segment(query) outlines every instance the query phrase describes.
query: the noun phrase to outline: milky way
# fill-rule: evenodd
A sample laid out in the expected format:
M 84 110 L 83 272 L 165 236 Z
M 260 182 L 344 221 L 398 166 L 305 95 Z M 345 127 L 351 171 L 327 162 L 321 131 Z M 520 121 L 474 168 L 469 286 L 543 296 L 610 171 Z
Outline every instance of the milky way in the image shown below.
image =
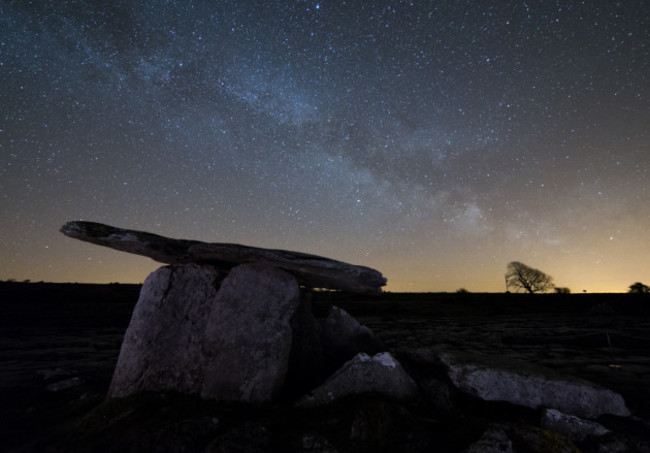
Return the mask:
M 650 101 L 650 8 L 645 1 L 534 2 L 296 1 L 292 2 L 126 1 L 6 1 L 0 7 L 0 279 L 96 282 L 141 282 L 157 263 L 71 240 L 57 231 L 68 220 L 83 219 L 170 236 L 304 251 L 377 268 L 388 278 L 390 291 L 503 291 L 506 264 L 516 259 L 553 275 L 557 284 L 578 291 L 625 291 L 634 281 L 650 282 Z

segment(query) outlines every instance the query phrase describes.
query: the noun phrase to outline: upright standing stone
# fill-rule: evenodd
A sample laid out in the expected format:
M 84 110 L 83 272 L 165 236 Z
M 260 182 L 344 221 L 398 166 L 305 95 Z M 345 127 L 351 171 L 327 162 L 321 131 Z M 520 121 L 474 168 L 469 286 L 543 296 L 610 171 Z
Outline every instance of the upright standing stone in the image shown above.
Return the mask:
M 300 288 L 295 278 L 282 270 L 270 266 L 258 264 L 245 264 L 233 268 L 223 282 L 207 324 L 203 348 L 205 359 L 205 372 L 201 396 L 207 399 L 260 403 L 269 402 L 279 393 L 287 373 L 292 344 L 291 320 L 300 303 Z
M 317 320 L 317 330 L 323 347 L 323 351 L 327 369 L 333 372 L 360 352 L 373 355 L 383 350 L 380 342 L 369 328 L 360 324 L 357 320 L 341 308 L 333 306 L 326 318 Z
M 199 393 L 203 380 L 203 335 L 218 292 L 220 283 L 226 273 L 213 266 L 194 264 L 163 266 L 149 275 L 143 286 L 124 340 L 109 391 L 109 397 L 122 397 L 141 391 L 159 391 L 170 390 L 187 393 Z
M 291 319 L 292 335 L 293 335 L 292 348 L 289 361 L 289 368 L 285 379 L 282 398 L 292 400 L 301 396 L 321 383 L 326 376 L 324 366 L 323 349 L 317 329 L 317 321 L 313 315 L 312 296 L 311 291 L 301 291 L 301 303 Z

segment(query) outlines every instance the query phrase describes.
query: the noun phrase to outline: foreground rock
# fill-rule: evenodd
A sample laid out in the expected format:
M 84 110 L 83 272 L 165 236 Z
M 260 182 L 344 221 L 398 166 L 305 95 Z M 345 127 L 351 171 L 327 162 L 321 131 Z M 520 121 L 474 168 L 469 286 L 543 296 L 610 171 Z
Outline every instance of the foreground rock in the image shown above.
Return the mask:
M 368 327 L 362 325 L 344 310 L 333 305 L 327 317 L 316 320 L 316 327 L 323 350 L 323 359 L 326 364 L 326 369 L 334 371 L 356 355 L 362 352 L 373 355 L 382 351 L 382 346 L 373 333 Z
M 468 448 L 466 453 L 515 453 L 512 443 L 512 441 L 503 427 L 499 426 L 492 426 L 484 432 L 480 439 L 474 443 Z
M 630 412 L 619 394 L 586 381 L 561 375 L 548 368 L 495 356 L 480 356 L 454 352 L 437 354 L 439 360 L 447 367 L 449 377 L 455 386 L 462 391 L 486 401 L 501 401 L 535 409 L 542 407 L 554 408 L 566 414 L 587 418 L 596 418 L 604 414 L 610 414 L 620 416 L 629 416 Z
M 381 287 L 386 284 L 386 280 L 379 271 L 367 267 L 354 265 L 314 255 L 290 251 L 265 249 L 235 244 L 209 243 L 193 240 L 173 239 L 146 232 L 118 228 L 94 222 L 73 221 L 67 223 L 61 228 L 61 232 L 70 237 L 122 251 L 147 256 L 159 262 L 171 264 L 190 263 L 206 263 L 229 267 L 239 264 L 250 263 L 265 264 L 285 270 L 295 276 L 301 285 L 318 288 L 327 288 L 362 293 L 381 293 Z
M 371 357 L 364 353 L 360 353 L 347 363 L 321 386 L 313 391 L 297 403 L 297 406 L 302 408 L 326 405 L 348 396 L 359 395 L 366 393 L 378 393 L 386 396 L 396 401 L 407 402 L 414 400 L 419 394 L 416 383 L 405 371 L 401 365 L 390 353 L 384 352 Z
M 528 453 L 582 453 L 579 449 L 567 438 L 555 432 L 523 424 L 503 424 L 495 423 L 487 428 L 480 439 L 466 449 L 464 453 L 516 453 L 524 451 Z
M 585 420 L 575 416 L 565 414 L 555 409 L 546 409 L 542 416 L 541 427 L 552 430 L 563 435 L 576 442 L 583 442 L 588 439 L 603 436 L 612 432 L 596 422 Z

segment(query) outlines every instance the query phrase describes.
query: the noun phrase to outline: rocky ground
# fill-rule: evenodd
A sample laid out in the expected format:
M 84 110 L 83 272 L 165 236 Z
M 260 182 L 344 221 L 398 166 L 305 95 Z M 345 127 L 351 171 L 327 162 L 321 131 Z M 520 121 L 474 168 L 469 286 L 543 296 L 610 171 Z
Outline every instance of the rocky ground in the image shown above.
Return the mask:
M 577 451 L 574 444 L 522 426 L 535 425 L 540 413 L 508 404 L 488 406 L 459 394 L 447 411 L 425 405 L 406 407 L 375 395 L 364 395 L 323 408 L 297 410 L 282 404 L 262 409 L 210 403 L 191 397 L 169 394 L 141 395 L 120 400 L 104 400 L 139 287 L 135 285 L 67 285 L 0 283 L 0 418 L 3 434 L 0 443 L 4 451 L 136 451 L 157 450 L 180 451 L 398 451 L 464 451 L 483 437 L 508 436 L 511 451 L 517 451 L 517 443 L 540 446 L 537 451 Z M 612 440 L 605 451 L 648 451 L 648 426 L 643 420 L 650 420 L 650 298 L 630 295 L 578 295 L 388 294 L 372 298 L 351 298 L 342 294 L 316 293 L 315 308 L 317 312 L 332 304 L 342 307 L 373 330 L 388 350 L 397 352 L 432 347 L 513 358 L 550 367 L 562 373 L 586 379 L 622 394 L 635 419 L 631 421 L 610 417 L 599 421 L 622 432 L 628 441 Z M 578 445 L 585 451 L 603 451 L 601 447 L 587 442 Z M 539 438 L 530 442 L 531 432 Z
M 554 295 L 541 295 L 537 309 L 531 307 L 529 312 L 509 313 L 506 306 L 496 307 L 501 312 L 469 314 L 453 313 L 426 316 L 410 313 L 394 316 L 358 316 L 361 322 L 368 326 L 392 349 L 443 346 L 450 349 L 495 355 L 501 355 L 543 365 L 566 374 L 583 378 L 622 394 L 634 412 L 650 419 L 650 389 L 647 380 L 650 374 L 650 298 L 642 305 L 637 305 L 625 295 L 597 296 L 578 311 L 543 306 L 544 297 L 559 299 Z M 566 298 L 566 303 L 571 304 L 575 300 L 586 296 L 576 295 Z

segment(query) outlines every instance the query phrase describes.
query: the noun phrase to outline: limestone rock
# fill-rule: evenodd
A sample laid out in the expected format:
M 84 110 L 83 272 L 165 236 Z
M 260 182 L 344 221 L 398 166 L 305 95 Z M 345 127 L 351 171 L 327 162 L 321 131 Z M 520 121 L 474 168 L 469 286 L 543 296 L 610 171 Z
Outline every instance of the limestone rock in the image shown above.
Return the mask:
M 415 381 L 425 401 L 433 407 L 438 416 L 456 418 L 461 417 L 461 406 L 458 400 L 459 391 L 449 382 L 443 364 L 430 349 L 418 348 L 396 348 L 395 354 L 409 374 Z
M 202 397 L 215 400 L 260 403 L 269 402 L 279 393 L 287 373 L 292 344 L 291 320 L 300 303 L 300 288 L 295 278 L 280 269 L 260 264 L 246 264 L 234 267 L 223 281 L 211 312 L 208 316 L 202 350 L 205 357 L 203 384 L 201 391 Z
M 266 249 L 237 244 L 219 243 L 207 243 L 195 240 L 175 239 L 141 231 L 118 228 L 100 223 L 84 221 L 71 221 L 61 227 L 61 232 L 69 237 L 127 252 L 146 256 L 163 263 L 176 264 L 193 262 L 198 263 L 234 266 L 240 264 L 253 263 L 264 264 L 282 269 L 294 275 L 302 285 L 318 288 L 328 288 L 363 293 L 381 293 L 381 287 L 386 284 L 386 280 L 379 271 L 363 266 L 354 265 L 323 257 L 299 252 Z
M 551 452 L 558 453 L 580 453 L 580 451 L 570 440 L 555 432 L 520 423 L 514 424 L 506 424 L 494 423 L 486 429 L 480 439 L 467 448 L 466 453 L 514 453 L 522 451 L 533 453 L 547 453 Z
M 421 392 L 426 400 L 432 405 L 436 412 L 442 416 L 455 418 L 459 417 L 461 413 L 459 408 L 456 404 L 454 390 L 450 384 L 432 377 L 421 378 L 416 380 Z
M 518 423 L 506 425 L 506 432 L 516 448 L 516 452 L 523 451 L 533 453 L 581 453 L 580 449 L 578 449 L 572 441 L 564 436 L 551 430 L 544 429 L 534 426 Z
M 356 408 L 352 417 L 350 429 L 350 439 L 352 442 L 352 451 L 395 451 L 395 448 L 390 448 L 392 441 L 394 441 L 394 428 L 399 418 L 399 414 L 393 404 L 379 399 L 371 399 L 362 402 Z
M 575 442 L 582 442 L 591 437 L 600 437 L 610 432 L 610 430 L 595 422 L 581 419 L 575 416 L 565 414 L 555 409 L 546 409 L 542 416 L 541 427 L 552 430 L 565 436 Z
M 69 389 L 80 386 L 84 382 L 78 377 L 74 377 L 72 378 L 52 383 L 46 386 L 46 390 L 53 393 Z
M 318 434 L 314 433 L 306 433 L 300 440 L 300 444 L 296 450 L 301 453 L 340 453 L 338 449 L 331 444 L 326 438 Z
M 512 442 L 507 433 L 506 430 L 498 426 L 491 426 L 485 431 L 480 439 L 471 445 L 466 451 L 466 453 L 515 453 Z
M 144 283 L 129 326 L 124 339 L 109 391 L 110 397 L 122 397 L 141 391 L 157 391 L 172 390 L 187 393 L 199 393 L 203 382 L 203 335 L 218 292 L 220 282 L 225 276 L 224 272 L 210 266 L 195 264 L 164 266 L 150 274 Z
M 268 428 L 262 424 L 251 421 L 247 421 L 229 429 L 223 434 L 213 440 L 203 451 L 211 453 L 230 453 L 234 452 L 241 453 L 254 453 L 274 451 L 273 445 L 272 433 Z
M 297 407 L 311 407 L 329 404 L 344 397 L 366 393 L 380 393 L 401 402 L 408 402 L 414 399 L 419 395 L 416 383 L 405 371 L 397 360 L 389 352 L 383 352 L 372 357 L 361 352 L 348 362 L 322 385 L 303 398 L 297 403 Z
M 456 387 L 462 391 L 486 401 L 502 401 L 535 409 L 542 407 L 554 408 L 568 414 L 586 418 L 595 418 L 604 414 L 611 414 L 621 416 L 629 416 L 630 412 L 619 394 L 586 381 L 561 375 L 548 368 L 497 356 L 484 356 L 456 353 L 442 352 L 438 356 L 448 369 L 448 376 Z
M 282 394 L 284 400 L 294 400 L 320 384 L 327 375 L 325 371 L 324 363 L 323 350 L 311 301 L 311 293 L 307 291 L 301 291 L 301 301 L 291 320 L 291 325 L 293 338 L 288 370 Z
M 359 353 L 375 354 L 381 351 L 381 345 L 369 328 L 360 324 L 357 320 L 341 308 L 333 306 L 326 318 L 316 319 L 318 332 L 323 349 L 324 358 L 327 364 L 327 368 L 333 371 L 339 368 L 344 363 Z

